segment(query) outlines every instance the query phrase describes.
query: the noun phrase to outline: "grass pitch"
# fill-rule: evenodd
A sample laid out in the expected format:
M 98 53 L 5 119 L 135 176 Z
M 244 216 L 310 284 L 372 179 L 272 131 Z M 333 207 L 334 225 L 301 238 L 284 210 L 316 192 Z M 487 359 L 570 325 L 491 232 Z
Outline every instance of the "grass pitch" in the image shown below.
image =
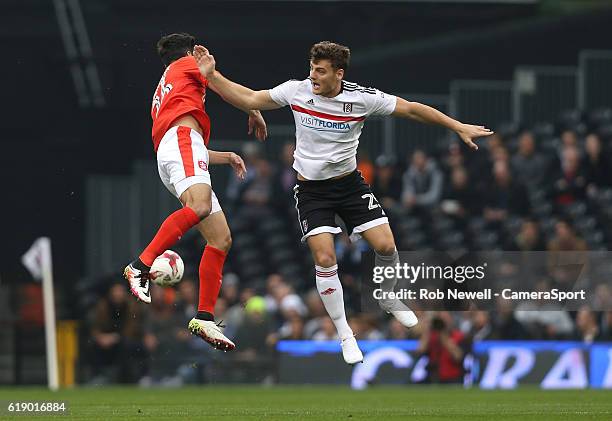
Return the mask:
M 124 420 L 243 420 L 361 420 L 380 421 L 392 419 L 429 420 L 572 420 L 579 419 L 612 420 L 612 392 L 599 390 L 563 391 L 544 391 L 534 388 L 526 388 L 510 391 L 483 391 L 475 388 L 470 390 L 454 387 L 373 387 L 364 391 L 353 391 L 346 387 L 322 386 L 282 386 L 266 388 L 254 386 L 205 386 L 174 389 L 143 389 L 124 387 L 83 388 L 52 393 L 40 388 L 0 388 L 0 401 L 4 407 L 0 413 L 0 419 L 23 420 L 27 419 Z M 70 414 L 53 416 L 26 414 L 9 416 L 5 407 L 9 401 L 33 402 L 66 401 Z

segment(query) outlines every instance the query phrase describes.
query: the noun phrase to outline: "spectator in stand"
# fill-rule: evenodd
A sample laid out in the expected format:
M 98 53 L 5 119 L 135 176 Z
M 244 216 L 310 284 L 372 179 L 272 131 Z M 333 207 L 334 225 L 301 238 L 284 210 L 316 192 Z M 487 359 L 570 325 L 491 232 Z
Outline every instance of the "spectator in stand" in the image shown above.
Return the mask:
M 282 211 L 293 210 L 295 205 L 293 197 L 294 194 L 293 189 L 296 184 L 296 172 L 293 168 L 293 164 L 295 148 L 295 142 L 288 142 L 283 145 L 280 156 L 280 164 L 276 176 L 277 184 L 276 188 L 280 191 L 275 192 L 277 199 Z
M 580 165 L 580 154 L 578 148 L 570 146 L 563 149 L 561 156 L 561 170 L 554 182 L 555 203 L 562 206 L 573 203 L 578 200 L 582 200 L 585 196 L 586 180 Z
M 565 251 L 584 251 L 588 250 L 587 243 L 580 237 L 576 233 L 569 219 L 560 219 L 555 225 L 555 235 L 549 242 L 547 246 L 548 251 L 552 252 Z
M 240 198 L 241 209 L 240 217 L 247 217 L 259 221 L 264 218 L 272 216 L 273 208 L 277 203 L 277 198 L 274 189 L 274 173 L 271 165 L 266 159 L 259 159 L 254 162 L 255 175 L 245 183 Z
M 470 338 L 474 341 L 479 341 L 483 340 L 490 339 L 493 334 L 493 327 L 491 323 L 489 312 L 480 310 L 476 311 L 472 311 L 468 312 L 469 320 L 469 329 L 467 333 Z
M 295 142 L 287 142 L 283 145 L 280 157 L 280 164 L 278 175 L 282 191 L 292 196 L 293 189 L 296 182 L 296 172 L 293 168 L 293 164 L 295 149 Z
M 511 302 L 500 297 L 498 299 L 496 308 L 493 314 L 493 328 L 492 339 L 513 340 L 528 339 L 529 337 L 527 332 L 523 326 L 515 317 Z
M 291 312 L 287 314 L 286 322 L 281 327 L 278 332 L 279 339 L 292 340 L 301 340 L 306 339 L 304 336 L 304 321 L 302 317 L 296 312 Z
M 543 300 L 531 300 L 518 303 L 514 312 L 514 317 L 525 327 L 532 339 L 542 339 L 546 340 L 557 339 L 569 339 L 573 332 L 573 322 L 568 312 L 557 302 L 541 299 Z M 553 287 L 551 283 L 546 279 L 540 279 L 534 286 L 534 292 L 550 292 Z
M 400 200 L 402 190 L 401 181 L 396 175 L 394 158 L 382 155 L 376 159 L 374 179 L 372 185 L 371 184 L 372 191 L 385 210 L 393 209 Z
M 498 223 L 504 221 L 510 214 L 523 216 L 528 214 L 530 210 L 529 201 L 525 186 L 514 181 L 510 173 L 508 162 L 499 161 L 494 164 L 493 171 L 494 181 L 487 190 L 485 201 L 484 216 L 487 221 L 491 223 Z
M 256 175 L 256 163 L 261 159 L 261 147 L 258 143 L 249 142 L 244 144 L 242 151 L 242 155 L 247 171 L 243 180 L 237 177 L 230 177 L 228 183 L 226 190 L 227 206 L 231 208 L 237 205 L 240 199 L 240 197 L 244 188 Z
M 243 322 L 238 329 L 236 333 L 236 341 L 241 344 L 235 353 L 240 354 L 242 359 L 254 359 L 259 355 L 268 353 L 269 349 L 269 335 L 273 333 L 269 320 L 267 317 L 265 302 L 263 298 L 258 296 L 253 296 L 247 301 L 244 309 L 245 313 L 245 317 Z
M 591 343 L 596 341 L 604 340 L 600 329 L 598 325 L 597 317 L 596 313 L 591 310 L 586 306 L 582 306 L 576 314 L 576 339 L 585 343 Z
M 402 202 L 406 208 L 427 211 L 438 203 L 442 193 L 443 181 L 442 173 L 437 167 L 435 161 L 431 159 L 421 150 L 417 150 L 413 153 L 411 164 L 402 177 Z
M 509 251 L 546 251 L 546 244 L 542 235 L 539 225 L 536 220 L 527 218 L 522 221 L 519 233 L 514 237 L 506 248 Z
M 178 285 L 177 288 L 178 295 L 177 293 L 176 301 L 174 305 L 178 314 L 180 314 L 187 323 L 192 318 L 194 313 L 197 312 L 198 298 L 195 283 L 191 277 L 185 277 Z
M 355 335 L 356 338 L 362 340 L 379 340 L 384 339 L 384 335 L 377 327 L 377 320 L 375 316 L 370 315 L 362 313 L 363 314 L 357 314 L 349 318 L 348 322 Z
M 254 289 L 248 287 L 241 290 L 238 297 L 240 297 L 238 302 L 230 306 L 225 312 L 224 319 L 227 323 L 225 333 L 230 339 L 234 339 L 237 331 L 244 321 L 245 317 L 245 307 L 250 298 L 254 297 L 256 295 Z
M 253 296 L 247 301 L 244 309 L 245 315 L 243 323 L 240 325 L 236 333 L 236 342 L 240 344 L 236 351 L 233 353 L 235 363 L 244 370 L 244 375 L 242 381 L 262 380 L 271 373 L 273 361 L 272 356 L 272 351 L 278 339 L 272 328 L 266 313 L 266 304 L 264 299 L 259 296 Z
M 561 132 L 560 137 L 560 151 L 568 147 L 579 148 L 579 141 L 577 133 L 571 129 L 566 129 Z
M 451 173 L 450 182 L 446 188 L 440 206 L 443 213 L 452 217 L 463 226 L 469 217 L 474 215 L 481 210 L 478 208 L 479 198 L 470 184 L 467 171 L 462 167 L 455 167 Z
M 586 137 L 585 146 L 585 155 L 583 161 L 583 165 L 586 182 L 587 192 L 590 197 L 595 197 L 600 187 L 606 187 L 612 185 L 612 164 L 607 154 L 603 153 L 601 140 L 597 134 L 591 133 Z
M 320 329 L 313 335 L 312 340 L 319 341 L 328 341 L 332 340 L 336 341 L 339 340 L 338 334 L 332 321 L 328 316 L 324 316 L 320 318 Z M 403 330 L 407 330 L 403 327 L 402 325 Z
M 443 169 L 445 174 L 448 179 L 453 171 L 458 168 L 464 168 L 466 159 L 462 152 L 461 145 L 457 142 L 453 142 L 449 144 L 448 151 L 447 155 L 443 159 Z
M 601 331 L 602 335 L 601 336 L 602 340 L 610 342 L 612 339 L 612 310 L 608 310 L 602 314 Z
M 387 333 L 386 338 L 394 340 L 405 340 L 411 338 L 412 331 L 405 328 L 400 322 L 393 318 L 388 321 L 387 328 Z
M 588 259 L 586 257 L 585 253 L 588 249 L 586 241 L 577 235 L 571 223 L 568 219 L 561 219 L 555 225 L 555 236 L 548 242 L 548 273 L 557 284 L 556 287 L 567 289 L 573 288 L 575 283 L 578 279 L 578 274 L 571 263 L 584 264 L 581 268 L 581 272 L 583 276 L 587 276 L 589 271 Z
M 128 382 L 134 382 L 148 375 L 147 353 L 143 341 L 144 332 L 142 322 L 142 307 L 128 297 L 125 287 L 123 283 L 116 283 L 111 285 L 106 296 L 102 297 L 95 306 L 93 312 L 91 334 L 93 341 L 92 366 L 94 378 L 93 384 L 111 381 Z
M 304 326 L 304 336 L 307 338 L 312 338 L 314 334 L 323 328 L 322 324 L 325 318 L 327 318 L 331 321 L 328 317 L 325 309 L 317 289 L 313 287 L 306 295 L 305 300 L 309 316 L 312 318 L 306 322 Z
M 176 375 L 176 362 L 185 362 L 191 354 L 192 349 L 190 344 L 193 337 L 185 327 L 185 315 L 176 311 L 171 301 L 172 296 L 167 294 L 167 290 L 162 288 L 151 288 L 152 302 L 145 327 L 144 344 L 152 362 L 151 367 L 151 376 L 156 380 L 165 380 Z M 184 291 L 188 292 L 189 287 Z
M 540 154 L 536 152 L 535 141 L 533 134 L 529 131 L 523 131 L 519 137 L 518 153 L 511 159 L 513 173 L 517 175 L 517 180 L 525 185 L 531 190 L 537 189 L 542 183 L 547 171 L 547 163 L 545 158 Z
M 464 374 L 463 363 L 464 358 L 471 348 L 471 345 L 462 332 L 454 327 L 454 323 L 450 312 L 440 312 L 431 319 L 428 329 L 424 331 L 419 343 L 418 352 L 427 355 L 429 361 L 427 369 L 428 373 L 428 382 L 433 383 L 462 383 Z

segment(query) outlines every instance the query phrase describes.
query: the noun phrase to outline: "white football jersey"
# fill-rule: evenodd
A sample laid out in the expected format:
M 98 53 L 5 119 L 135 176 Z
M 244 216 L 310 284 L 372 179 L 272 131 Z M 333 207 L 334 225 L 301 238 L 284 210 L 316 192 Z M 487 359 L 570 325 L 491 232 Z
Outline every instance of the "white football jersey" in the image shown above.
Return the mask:
M 295 121 L 296 131 L 296 148 L 293 167 L 296 171 L 308 180 L 325 180 L 355 170 L 357 165 L 356 154 L 359 140 L 366 117 L 373 115 L 390 115 L 395 109 L 397 97 L 382 92 L 374 88 L 365 88 L 354 83 L 342 81 L 342 90 L 336 97 L 329 98 L 313 94 L 311 81 L 307 79 L 301 81 L 290 80 L 268 91 L 271 97 L 278 105 L 291 106 Z

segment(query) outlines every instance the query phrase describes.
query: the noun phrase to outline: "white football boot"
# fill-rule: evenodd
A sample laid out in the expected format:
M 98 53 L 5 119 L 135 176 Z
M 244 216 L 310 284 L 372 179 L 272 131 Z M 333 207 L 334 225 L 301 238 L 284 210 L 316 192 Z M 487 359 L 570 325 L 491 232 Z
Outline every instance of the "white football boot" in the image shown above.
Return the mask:
M 379 305 L 381 309 L 390 314 L 394 316 L 404 327 L 408 328 L 412 328 L 418 324 L 418 320 L 414 312 L 407 306 L 404 303 L 397 299 L 391 300 L 379 300 Z
M 215 348 L 224 351 L 230 351 L 235 349 L 235 344 L 223 334 L 220 326 L 213 321 L 206 321 L 194 318 L 189 323 L 188 328 L 191 333 L 198 336 Z
M 149 273 L 140 270 L 135 268 L 131 263 L 124 270 L 124 278 L 128 281 L 131 293 L 139 300 L 145 303 L 151 303 L 150 287 L 149 278 Z
M 409 310 L 393 310 L 388 312 L 393 315 L 404 327 L 408 328 L 412 328 L 418 324 L 418 319 L 413 311 Z
M 360 349 L 354 336 L 341 340 L 341 345 L 343 357 L 346 363 L 352 365 L 363 362 L 363 355 Z

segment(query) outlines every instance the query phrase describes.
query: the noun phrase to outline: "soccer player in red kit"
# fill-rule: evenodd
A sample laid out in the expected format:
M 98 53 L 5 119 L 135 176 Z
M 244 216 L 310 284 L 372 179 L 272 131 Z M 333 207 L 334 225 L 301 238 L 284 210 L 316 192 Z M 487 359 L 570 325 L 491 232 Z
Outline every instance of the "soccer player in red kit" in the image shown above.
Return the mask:
M 222 271 L 226 255 L 231 245 L 231 236 L 227 221 L 211 186 L 209 165 L 228 164 L 233 167 L 238 177 L 243 178 L 246 171 L 243 160 L 236 153 L 207 150 L 210 134 L 210 120 L 206 112 L 204 104 L 208 81 L 201 73 L 193 56 L 195 38 L 189 34 L 181 33 L 163 36 L 157 44 L 158 54 L 166 67 L 153 97 L 151 115 L 153 121 L 152 136 L 158 164 L 159 175 L 166 188 L 181 201 L 183 207 L 167 217 L 153 239 L 136 260 L 125 268 L 124 275 L 130 286 L 131 293 L 146 304 L 151 302 L 149 279 L 149 269 L 156 258 L 173 245 L 191 228 L 195 227 L 207 241 L 199 267 L 200 286 L 198 312 L 189 324 L 189 330 L 203 339 L 217 349 L 232 350 L 235 346 L 214 322 L 214 308 L 221 285 Z M 264 140 L 267 135 L 266 125 L 259 111 L 243 110 L 249 113 L 249 134 L 254 131 L 258 140 Z

